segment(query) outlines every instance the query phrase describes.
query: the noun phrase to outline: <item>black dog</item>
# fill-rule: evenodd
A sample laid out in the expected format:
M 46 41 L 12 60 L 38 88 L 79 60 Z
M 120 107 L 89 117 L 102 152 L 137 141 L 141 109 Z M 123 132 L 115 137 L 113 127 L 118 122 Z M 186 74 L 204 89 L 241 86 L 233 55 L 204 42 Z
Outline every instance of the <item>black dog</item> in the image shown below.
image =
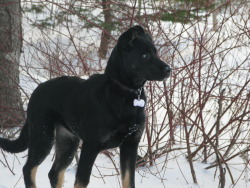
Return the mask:
M 5 139 L 0 139 L 0 147 L 7 151 L 14 153 L 23 151 L 28 148 L 28 158 L 23 170 L 25 184 L 27 188 L 36 188 L 35 180 L 36 170 L 51 150 L 54 140 L 56 141 L 56 157 L 52 168 L 49 173 L 49 179 L 53 188 L 62 188 L 64 172 L 67 167 L 72 161 L 81 139 L 83 143 L 79 164 L 76 175 L 75 188 L 86 188 L 89 182 L 91 172 L 95 159 L 100 151 L 111 148 L 120 147 L 120 158 L 122 182 L 122 188 L 134 188 L 135 165 L 136 161 L 138 145 L 144 129 L 145 118 L 144 105 L 146 99 L 143 87 L 147 80 L 163 80 L 170 76 L 171 68 L 158 58 L 156 49 L 149 35 L 140 26 L 136 26 L 129 29 L 120 36 L 117 44 L 110 57 L 104 74 L 93 75 L 86 81 L 76 77 L 62 77 L 53 79 L 39 85 L 35 90 L 31 96 L 27 111 L 27 119 L 25 124 L 18 139 L 13 141 Z

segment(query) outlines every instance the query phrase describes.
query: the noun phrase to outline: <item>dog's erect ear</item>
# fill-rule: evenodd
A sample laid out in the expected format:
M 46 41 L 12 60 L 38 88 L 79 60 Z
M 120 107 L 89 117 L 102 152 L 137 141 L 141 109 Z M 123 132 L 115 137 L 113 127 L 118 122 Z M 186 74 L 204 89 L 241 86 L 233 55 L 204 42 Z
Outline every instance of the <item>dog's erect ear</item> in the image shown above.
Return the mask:
M 145 35 L 145 31 L 144 30 L 141 26 L 137 25 L 138 26 L 135 26 L 129 29 L 120 36 L 118 40 L 118 48 L 120 48 L 120 47 L 124 49 L 128 49 L 126 48 L 131 47 L 133 46 L 133 41 L 139 36 L 143 36 Z

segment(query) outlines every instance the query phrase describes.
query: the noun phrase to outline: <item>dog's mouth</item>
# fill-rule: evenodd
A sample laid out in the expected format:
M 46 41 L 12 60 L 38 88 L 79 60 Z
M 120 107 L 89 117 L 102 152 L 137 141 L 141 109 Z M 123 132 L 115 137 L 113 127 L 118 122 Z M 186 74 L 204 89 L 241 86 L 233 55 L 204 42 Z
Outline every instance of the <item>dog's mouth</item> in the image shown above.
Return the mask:
M 172 69 L 168 66 L 167 66 L 163 69 L 162 74 L 162 75 L 160 79 L 157 80 L 159 81 L 163 81 L 170 77 L 171 75 Z
M 165 66 L 163 67 L 165 68 L 155 69 L 150 73 L 146 75 L 145 74 L 145 78 L 144 76 L 145 80 L 152 81 L 163 81 L 170 77 L 171 75 L 172 69 L 167 65 Z
M 146 80 L 151 81 L 164 81 L 168 79 L 171 75 L 171 73 L 166 73 L 168 74 L 165 73 L 164 75 L 156 78 L 146 78 Z
M 171 76 L 172 69 L 167 65 L 163 70 L 163 79 L 162 77 L 161 81 L 165 80 Z
M 167 72 L 165 77 L 164 80 L 165 80 L 171 76 L 171 73 L 172 71 L 168 72 Z

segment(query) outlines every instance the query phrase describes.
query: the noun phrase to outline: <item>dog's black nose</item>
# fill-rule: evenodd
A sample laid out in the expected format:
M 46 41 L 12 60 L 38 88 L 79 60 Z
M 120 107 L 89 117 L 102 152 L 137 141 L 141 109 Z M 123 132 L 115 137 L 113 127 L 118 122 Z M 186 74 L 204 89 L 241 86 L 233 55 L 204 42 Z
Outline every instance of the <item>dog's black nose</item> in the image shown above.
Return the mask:
M 164 70 L 164 72 L 169 73 L 172 71 L 171 67 L 167 66 L 166 66 Z

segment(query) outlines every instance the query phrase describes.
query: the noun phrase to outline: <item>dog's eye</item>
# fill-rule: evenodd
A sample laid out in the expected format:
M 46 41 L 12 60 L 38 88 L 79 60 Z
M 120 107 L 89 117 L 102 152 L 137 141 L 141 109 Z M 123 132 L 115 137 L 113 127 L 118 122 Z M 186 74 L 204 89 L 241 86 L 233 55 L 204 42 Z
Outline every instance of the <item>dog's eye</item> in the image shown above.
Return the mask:
M 142 55 L 142 58 L 146 60 L 150 60 L 151 56 L 151 54 L 150 53 L 146 53 Z

